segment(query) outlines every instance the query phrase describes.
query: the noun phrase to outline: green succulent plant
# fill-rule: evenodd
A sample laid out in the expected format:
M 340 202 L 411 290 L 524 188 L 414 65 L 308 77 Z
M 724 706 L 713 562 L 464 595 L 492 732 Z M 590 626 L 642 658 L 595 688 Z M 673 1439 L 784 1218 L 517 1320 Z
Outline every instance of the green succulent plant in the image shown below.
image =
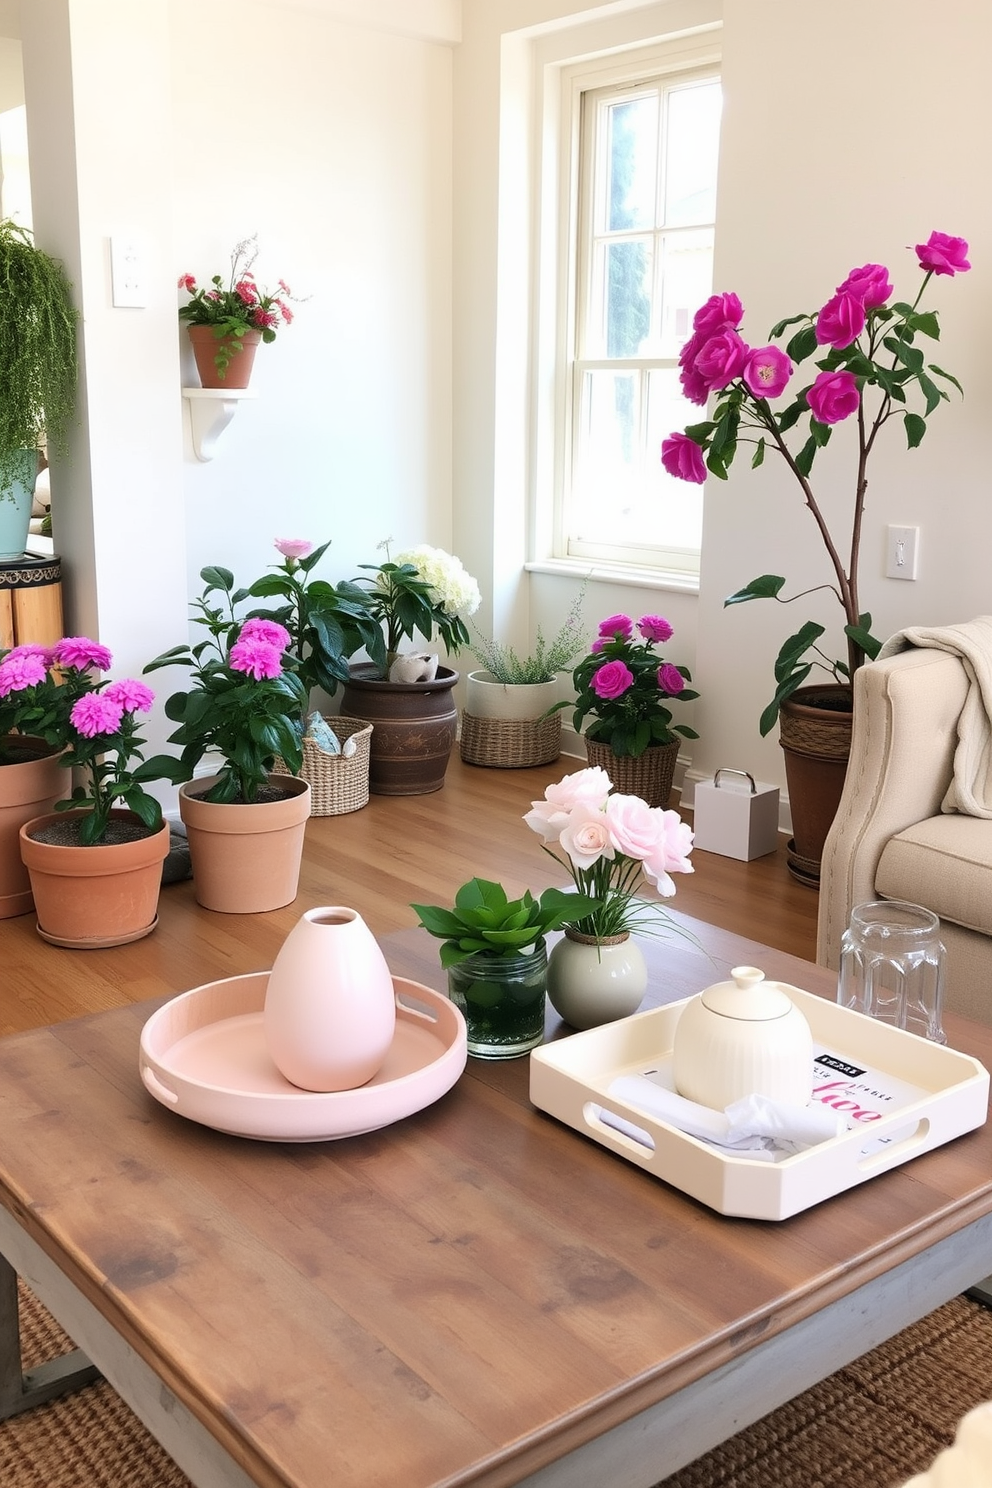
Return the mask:
M 413 904 L 423 928 L 443 941 L 440 951 L 441 966 L 445 969 L 480 953 L 496 958 L 517 956 L 541 940 L 546 934 L 593 912 L 600 902 L 575 892 L 549 888 L 536 900 L 528 889 L 520 899 L 510 901 L 502 885 L 474 877 L 457 891 L 453 909 Z

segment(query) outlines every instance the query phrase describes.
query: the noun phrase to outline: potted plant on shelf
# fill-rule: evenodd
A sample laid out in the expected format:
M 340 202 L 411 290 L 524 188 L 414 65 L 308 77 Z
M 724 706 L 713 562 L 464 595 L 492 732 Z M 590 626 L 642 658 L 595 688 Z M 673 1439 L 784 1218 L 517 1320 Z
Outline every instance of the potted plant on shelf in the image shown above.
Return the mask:
M 561 719 L 555 708 L 558 675 L 568 669 L 583 646 L 579 634 L 584 584 L 562 625 L 549 643 L 538 626 L 533 650 L 521 658 L 513 648 L 477 633 L 475 642 L 468 645 L 474 656 L 483 663 L 483 669 L 469 672 L 466 679 L 466 704 L 461 717 L 460 756 L 466 763 L 501 768 L 529 767 L 554 761 L 560 755 Z
M 275 341 L 277 330 L 295 319 L 288 301 L 294 298 L 284 280 L 278 280 L 278 294 L 258 287 L 252 268 L 257 256 L 257 234 L 236 244 L 226 285 L 220 275 L 213 275 L 209 286 L 199 286 L 191 273 L 181 274 L 177 286 L 191 297 L 179 310 L 179 319 L 186 325 L 202 387 L 241 390 L 248 387 L 258 343 Z
M 124 944 L 144 937 L 155 928 L 163 862 L 169 852 L 169 831 L 158 801 L 144 790 L 144 783 L 160 776 L 141 763 L 143 744 L 136 715 L 150 711 L 155 694 L 143 683 L 133 679 L 95 681 L 94 671 L 110 668 L 112 657 L 107 649 L 81 636 L 61 639 L 54 648 L 23 647 L 16 663 L 24 678 L 34 678 L 21 693 L 33 693 L 34 707 L 42 712 L 32 725 L 60 742 L 59 766 L 77 770 L 82 780 L 48 812 L 24 822 L 19 829 L 20 852 L 30 880 L 40 935 L 52 944 L 70 948 L 93 948 Z
M 549 888 L 536 900 L 528 889 L 520 899 L 510 900 L 501 884 L 473 877 L 456 892 L 453 908 L 413 904 L 423 927 L 443 942 L 440 949 L 441 964 L 448 974 L 449 997 L 466 1019 L 469 1053 L 481 1058 L 500 1059 L 521 1056 L 543 1041 L 547 969 L 546 936 L 569 920 L 592 913 L 599 904 L 584 894 Z
M 63 454 L 75 404 L 77 369 L 76 335 L 78 314 L 71 301 L 71 289 L 61 264 L 36 246 L 29 230 L 6 218 L 0 222 L 0 492 L 0 558 L 21 558 L 25 550 L 42 443 Z
M 187 830 L 196 899 L 203 907 L 229 913 L 250 913 L 282 907 L 296 897 L 306 821 L 310 813 L 310 784 L 296 775 L 272 773 L 278 755 L 294 773 L 299 770 L 303 752 L 296 726 L 307 701 L 302 681 L 286 660 L 289 632 L 274 621 L 258 617 L 239 620 L 234 613 L 234 578 L 227 569 L 207 568 L 200 573 L 207 587 L 194 606 L 194 621 L 208 630 L 208 638 L 193 645 L 176 646 L 147 664 L 145 673 L 175 664 L 189 668 L 194 685 L 168 697 L 165 714 L 179 725 L 168 741 L 181 747 L 181 756 L 157 755 L 143 767 L 179 786 L 179 808 Z M 207 753 L 220 757 L 220 769 L 208 777 L 194 779 L 196 768 Z M 207 602 L 214 592 L 224 596 L 220 606 Z
M 376 635 L 370 641 L 355 634 L 356 648 L 364 640 L 370 661 L 352 665 L 343 689 L 341 713 L 369 720 L 373 725 L 370 761 L 370 788 L 373 793 L 391 795 L 424 794 L 440 790 L 457 730 L 457 710 L 451 693 L 460 676 L 454 669 L 438 664 L 438 657 L 424 652 L 400 653 L 400 642 L 419 634 L 428 645 L 438 636 L 448 653 L 455 653 L 470 640 L 463 617 L 475 613 L 481 600 L 477 583 L 454 555 L 422 544 L 376 565 L 362 565 L 364 572 L 347 587 L 348 595 L 361 594 L 367 615 L 375 622 Z
M 662 906 L 638 893 L 643 876 L 666 898 L 675 894 L 672 872 L 691 873 L 692 832 L 675 811 L 648 806 L 641 797 L 615 793 L 608 773 L 593 765 L 546 788 L 543 801 L 534 801 L 524 820 L 542 839 L 543 850 L 569 872 L 577 891 L 596 903 L 588 913 L 563 918 L 564 938 L 553 947 L 548 964 L 548 997 L 557 1011 L 573 1028 L 586 1029 L 630 1015 L 639 1007 L 648 983 L 644 958 L 632 936 L 673 933 L 693 937 L 667 915 Z M 548 843 L 560 848 L 563 858 Z
M 817 885 L 822 844 L 840 802 L 850 743 L 853 674 L 877 654 L 881 642 L 871 634 L 871 615 L 860 608 L 859 565 L 870 455 L 885 425 L 898 418 L 910 450 L 922 442 L 930 415 L 947 399 L 946 382 L 961 390 L 955 377 L 927 359 L 917 340 L 939 338 L 938 314 L 919 307 L 932 276 L 952 277 L 969 269 L 966 240 L 935 231 L 915 251 L 924 278 L 913 302 L 893 301 L 889 270 L 876 263 L 852 269 L 818 313 L 794 315 L 771 328 L 772 341 L 791 331 L 785 346 L 749 347 L 740 333 L 744 310 L 736 294 L 713 295 L 693 318 L 693 333 L 680 355 L 682 388 L 690 401 L 704 405 L 712 392 L 719 395 L 711 417 L 670 436 L 662 445 L 662 462 L 670 474 L 700 484 L 709 472 L 724 480 L 741 442 L 753 446 L 752 467 L 760 465 L 769 450 L 784 460 L 814 521 L 827 558 L 828 581 L 819 587 L 833 592 L 841 608 L 847 657 L 835 660 L 819 646 L 826 627 L 809 620 L 785 640 L 775 664 L 775 691 L 758 724 L 763 736 L 780 720 L 794 830 L 788 866 L 798 880 Z M 812 464 L 839 424 L 845 424 L 855 456 L 850 531 L 844 541 L 833 535 L 811 482 Z M 783 598 L 784 576 L 764 573 L 727 598 L 725 606 L 765 598 L 788 604 L 810 592 Z M 797 365 L 812 358 L 816 370 L 781 404 Z M 816 667 L 830 677 L 829 683 L 804 685 Z M 798 425 L 804 431 L 799 449 L 786 437 Z
M 700 695 L 685 685 L 692 680 L 688 668 L 665 661 L 655 647 L 673 637 L 673 627 L 661 616 L 645 615 L 636 622 L 620 613 L 603 620 L 589 651 L 572 672 L 576 701 L 557 703 L 556 708 L 573 707 L 573 727 L 580 733 L 584 720 L 593 715 L 584 735 L 588 763 L 604 768 L 618 789 L 641 796 L 651 807 L 668 805 L 681 738 L 694 739 L 699 735 L 687 724 L 673 724 L 668 700 L 691 701 Z

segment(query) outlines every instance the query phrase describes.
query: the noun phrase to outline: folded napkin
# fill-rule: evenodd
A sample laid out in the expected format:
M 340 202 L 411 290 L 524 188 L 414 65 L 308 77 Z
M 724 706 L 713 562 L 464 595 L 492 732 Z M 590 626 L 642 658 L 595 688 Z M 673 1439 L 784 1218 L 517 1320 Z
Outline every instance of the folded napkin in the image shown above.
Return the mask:
M 776 1161 L 846 1132 L 845 1118 L 824 1105 L 798 1106 L 751 1094 L 719 1112 L 691 1101 L 655 1082 L 646 1075 L 620 1076 L 608 1088 L 609 1095 L 727 1153 L 762 1161 Z M 603 1108 L 598 1113 L 603 1122 L 639 1140 L 640 1133 L 634 1124 Z

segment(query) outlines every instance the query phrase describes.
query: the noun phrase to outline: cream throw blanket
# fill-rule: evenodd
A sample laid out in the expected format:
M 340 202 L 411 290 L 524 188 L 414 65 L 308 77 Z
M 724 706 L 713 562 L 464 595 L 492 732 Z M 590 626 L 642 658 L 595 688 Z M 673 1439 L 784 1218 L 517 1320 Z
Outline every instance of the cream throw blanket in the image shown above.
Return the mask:
M 962 813 L 981 818 L 992 818 L 992 616 L 981 616 L 969 622 L 941 627 L 911 627 L 897 633 L 884 643 L 879 653 L 879 659 L 898 653 L 912 645 L 943 650 L 959 657 L 969 681 L 969 692 L 958 723 L 958 743 L 955 751 L 953 778 L 942 803 L 942 811 Z

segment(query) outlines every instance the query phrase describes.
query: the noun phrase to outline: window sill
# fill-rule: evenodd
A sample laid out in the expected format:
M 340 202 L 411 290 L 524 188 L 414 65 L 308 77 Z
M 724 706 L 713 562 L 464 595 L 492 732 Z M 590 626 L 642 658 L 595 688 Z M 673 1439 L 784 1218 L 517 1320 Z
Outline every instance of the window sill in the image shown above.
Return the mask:
M 590 560 L 553 558 L 527 562 L 524 566 L 527 572 L 548 574 L 630 587 L 699 594 L 699 575 L 673 570 L 650 569 Z

